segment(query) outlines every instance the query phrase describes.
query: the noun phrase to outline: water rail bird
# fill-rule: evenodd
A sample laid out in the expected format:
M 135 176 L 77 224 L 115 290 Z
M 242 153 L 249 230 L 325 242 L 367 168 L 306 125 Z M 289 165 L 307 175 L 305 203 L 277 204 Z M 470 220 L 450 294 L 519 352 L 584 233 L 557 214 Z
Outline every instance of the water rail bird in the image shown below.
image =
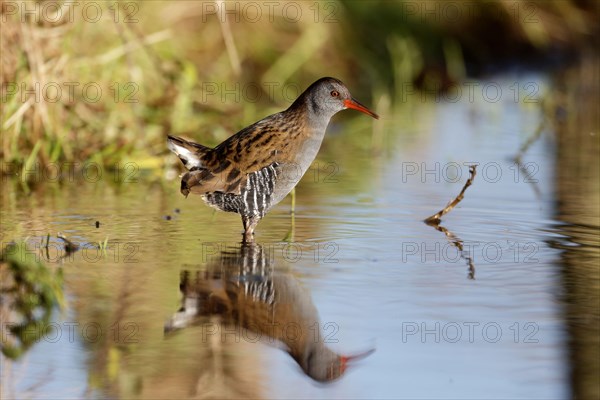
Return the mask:
M 378 115 L 354 99 L 344 84 L 338 79 L 327 77 L 318 80 L 311 85 L 284 111 L 268 116 L 236 133 L 217 146 L 212 148 L 168 134 L 168 146 L 181 160 L 188 171 L 182 176 L 180 191 L 187 197 L 188 193 L 199 194 L 207 204 L 221 211 L 234 212 L 241 215 L 244 229 L 244 242 L 252 242 L 255 227 L 270 209 L 284 198 L 298 183 L 317 155 L 330 120 L 338 112 L 348 108 L 357 110 L 378 119 Z

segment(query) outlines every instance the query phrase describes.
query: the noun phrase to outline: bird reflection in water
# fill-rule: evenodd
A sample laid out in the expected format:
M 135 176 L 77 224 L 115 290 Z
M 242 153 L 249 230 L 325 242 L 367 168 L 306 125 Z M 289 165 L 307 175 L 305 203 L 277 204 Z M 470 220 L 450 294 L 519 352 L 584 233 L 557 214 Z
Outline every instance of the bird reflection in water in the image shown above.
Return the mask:
M 182 271 L 180 285 L 182 296 L 182 307 L 169 320 L 165 325 L 166 335 L 189 326 L 207 324 L 217 316 L 219 328 L 211 327 L 211 332 L 242 332 L 242 337 L 256 338 L 260 337 L 262 342 L 280 344 L 299 365 L 307 376 L 318 382 L 330 382 L 342 376 L 351 362 L 369 356 L 374 350 L 351 356 L 339 355 L 327 347 L 325 338 L 322 332 L 317 311 L 308 294 L 292 275 L 274 271 L 272 263 L 272 254 L 266 251 L 261 244 L 247 243 L 232 251 L 224 251 L 209 260 L 206 270 L 198 271 Z

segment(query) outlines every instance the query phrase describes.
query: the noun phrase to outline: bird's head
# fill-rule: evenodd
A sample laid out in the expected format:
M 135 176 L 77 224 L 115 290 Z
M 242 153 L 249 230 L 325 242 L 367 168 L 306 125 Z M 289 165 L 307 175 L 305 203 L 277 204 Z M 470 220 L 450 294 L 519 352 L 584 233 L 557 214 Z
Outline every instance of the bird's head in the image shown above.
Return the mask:
M 334 381 L 343 375 L 351 364 L 370 355 L 375 351 L 374 349 L 358 354 L 346 356 L 340 355 L 324 347 L 317 349 L 307 356 L 305 365 L 301 365 L 305 371 L 307 375 L 316 381 L 323 383 Z
M 340 80 L 330 77 L 326 77 L 318 80 L 309 87 L 299 98 L 295 104 L 304 102 L 312 114 L 318 117 L 325 117 L 330 118 L 335 114 L 340 111 L 348 108 L 357 110 L 377 119 L 380 117 L 352 97 L 348 89 Z

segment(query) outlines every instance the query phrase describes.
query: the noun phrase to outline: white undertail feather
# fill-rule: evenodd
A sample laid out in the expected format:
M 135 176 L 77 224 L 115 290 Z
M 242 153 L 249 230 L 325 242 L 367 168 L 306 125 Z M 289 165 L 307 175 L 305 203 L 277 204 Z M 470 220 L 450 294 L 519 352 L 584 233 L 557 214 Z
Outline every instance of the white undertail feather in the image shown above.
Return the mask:
M 192 151 L 170 139 L 167 140 L 169 149 L 177 155 L 182 161 L 186 169 L 190 170 L 195 167 L 202 167 L 202 163 L 200 159 L 196 153 Z

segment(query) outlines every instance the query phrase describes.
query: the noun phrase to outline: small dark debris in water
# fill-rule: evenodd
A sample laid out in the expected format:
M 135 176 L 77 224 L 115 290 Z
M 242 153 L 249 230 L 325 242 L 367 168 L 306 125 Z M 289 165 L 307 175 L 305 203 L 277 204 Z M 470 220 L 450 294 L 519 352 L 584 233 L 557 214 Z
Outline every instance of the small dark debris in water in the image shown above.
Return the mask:
M 61 233 L 59 232 L 57 236 L 57 237 L 65 242 L 65 251 L 67 254 L 72 253 L 78 250 L 79 246 L 71 241 L 65 236 Z
M 441 217 L 449 212 L 464 198 L 464 194 L 466 190 L 472 183 L 475 177 L 476 173 L 476 165 L 470 165 L 469 168 L 470 177 L 469 177 L 461 191 L 453 200 L 448 203 L 446 207 L 435 214 L 431 216 L 424 220 L 424 222 L 430 225 L 438 225 L 441 221 Z
M 95 223 L 96 228 L 99 228 L 100 227 L 100 223 L 101 222 L 97 221 Z
M 163 218 L 168 221 L 172 219 L 173 218 L 169 215 L 167 215 Z
M 180 209 L 179 208 L 175 208 L 174 211 L 175 213 L 179 214 L 180 213 Z

